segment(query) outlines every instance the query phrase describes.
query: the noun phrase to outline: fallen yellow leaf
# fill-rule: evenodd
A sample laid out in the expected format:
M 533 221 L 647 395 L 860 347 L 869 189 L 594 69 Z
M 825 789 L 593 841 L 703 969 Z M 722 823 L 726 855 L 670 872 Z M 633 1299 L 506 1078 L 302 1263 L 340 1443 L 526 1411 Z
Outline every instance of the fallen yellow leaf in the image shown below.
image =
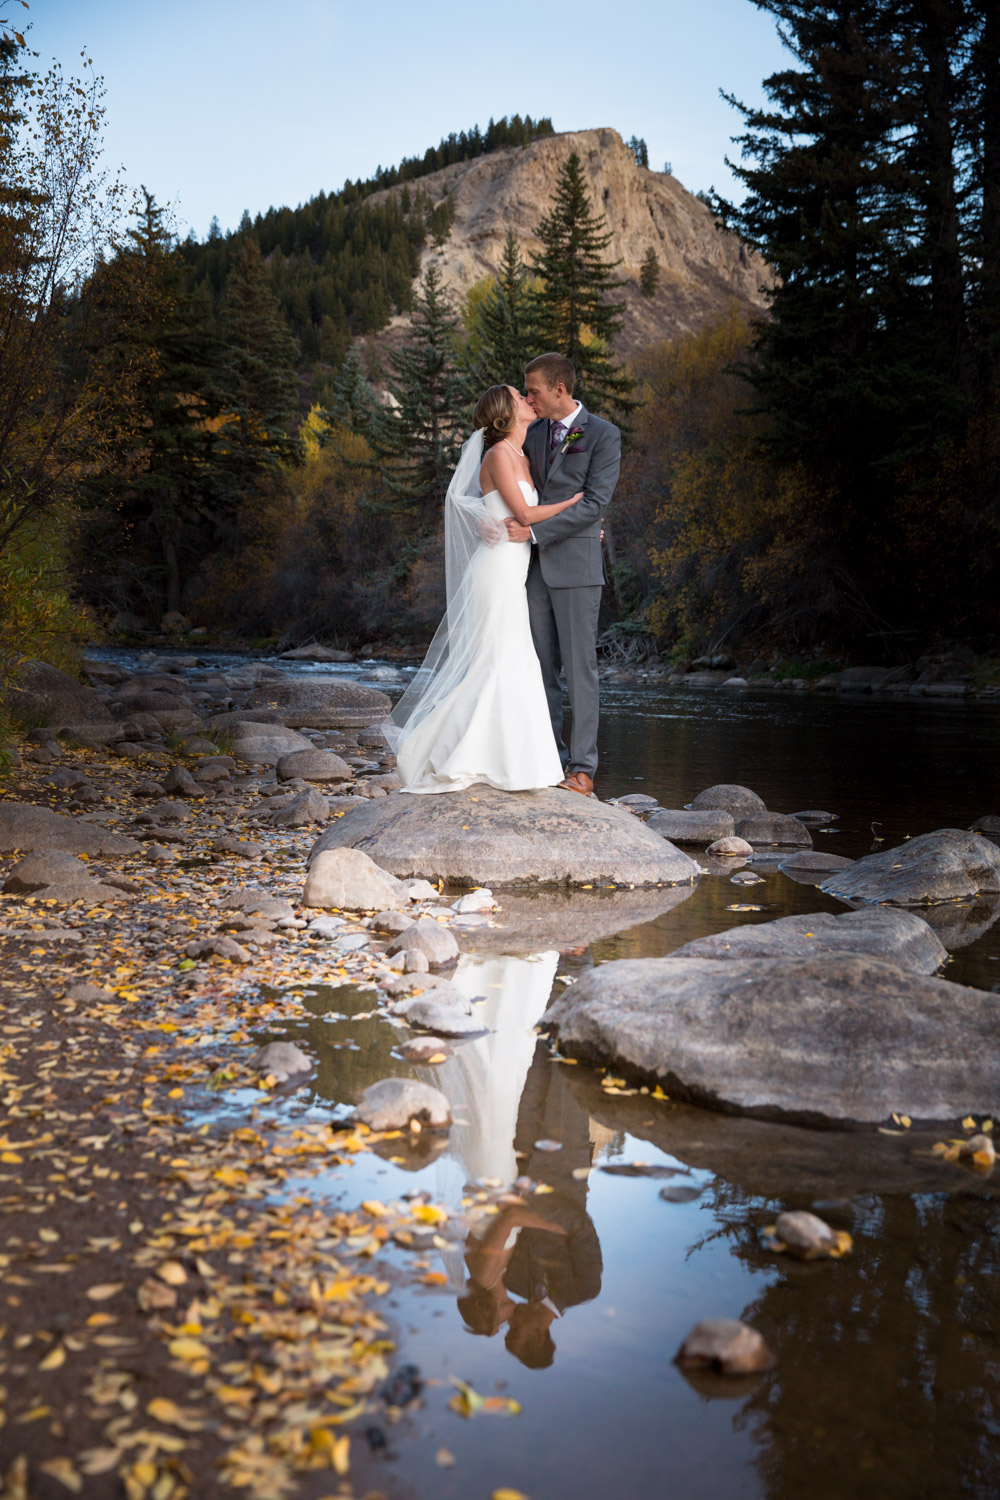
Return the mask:
M 90 1300 L 99 1301 L 106 1300 L 123 1290 L 124 1283 L 108 1283 L 94 1285 L 87 1290 L 86 1295 Z
M 41 1370 L 53 1370 L 59 1368 L 64 1364 L 66 1356 L 64 1346 L 58 1345 L 41 1361 L 38 1367 Z

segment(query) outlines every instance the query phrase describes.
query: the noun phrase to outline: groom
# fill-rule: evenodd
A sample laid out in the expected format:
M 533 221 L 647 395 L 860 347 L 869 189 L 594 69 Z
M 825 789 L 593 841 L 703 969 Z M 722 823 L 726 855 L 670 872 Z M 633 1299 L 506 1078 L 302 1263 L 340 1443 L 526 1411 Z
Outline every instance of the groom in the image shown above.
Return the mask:
M 602 517 L 617 484 L 621 455 L 621 432 L 612 424 L 591 414 L 574 398 L 575 370 L 570 361 L 555 353 L 545 353 L 532 360 L 525 369 L 526 397 L 539 419 L 529 427 L 524 447 L 541 505 L 562 501 L 583 490 L 584 498 L 560 514 L 527 528 L 510 519 L 506 523 L 511 540 L 534 542 L 526 584 L 533 641 L 540 663 L 556 742 L 566 774 L 561 787 L 591 796 L 597 764 L 599 697 L 596 652 L 598 621 L 604 577 L 601 537 Z M 564 671 L 572 715 L 569 749 L 563 739 L 563 703 L 559 669 Z

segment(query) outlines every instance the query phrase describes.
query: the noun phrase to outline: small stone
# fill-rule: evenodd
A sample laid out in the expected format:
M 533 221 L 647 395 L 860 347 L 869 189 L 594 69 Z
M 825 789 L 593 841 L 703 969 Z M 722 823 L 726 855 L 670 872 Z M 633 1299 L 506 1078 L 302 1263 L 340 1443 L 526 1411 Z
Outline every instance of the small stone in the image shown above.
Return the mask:
M 728 1375 L 747 1375 L 771 1368 L 775 1361 L 763 1338 L 757 1331 L 741 1321 L 730 1319 L 709 1319 L 698 1322 L 687 1336 L 674 1360 L 683 1369 L 698 1369 L 711 1368 Z
M 231 854 L 239 858 L 252 859 L 259 859 L 263 852 L 263 846 L 254 842 L 227 836 L 215 841 L 211 847 L 213 852 Z
M 412 902 L 422 902 L 436 899 L 439 893 L 437 888 L 426 880 L 420 879 L 407 884 L 407 898 Z
M 226 783 L 231 780 L 231 773 L 226 767 L 216 764 L 204 764 L 196 767 L 193 773 L 194 782 L 200 787 L 207 785 Z
M 689 811 L 699 811 L 713 809 L 727 811 L 736 819 L 766 813 L 766 805 L 758 795 L 746 787 L 736 784 L 717 784 L 699 793 L 691 803 L 687 805 Z
M 394 1013 L 405 1019 L 408 1025 L 446 1036 L 462 1036 L 481 1032 L 485 1029 L 474 1016 L 469 999 L 451 985 L 433 987 L 429 993 L 419 994 L 397 1003 Z
M 311 1058 L 295 1044 L 281 1041 L 267 1044 L 256 1050 L 249 1060 L 250 1069 L 260 1076 L 273 1076 L 278 1083 L 284 1082 L 294 1075 L 311 1071 L 313 1064 Z
M 172 799 L 165 799 L 149 808 L 147 812 L 140 814 L 135 821 L 141 824 L 153 824 L 161 822 L 184 822 L 192 820 L 192 813 L 183 802 Z
M 773 1226 L 766 1233 L 766 1241 L 770 1248 L 786 1251 L 798 1259 L 809 1260 L 828 1257 L 839 1258 L 851 1248 L 851 1236 L 845 1232 L 833 1230 L 828 1224 L 816 1215 L 807 1211 L 790 1211 L 780 1215 Z
M 290 752 L 279 759 L 276 766 L 278 781 L 287 781 L 294 778 L 301 778 L 309 782 L 336 783 L 350 781 L 353 776 L 352 770 L 340 756 L 329 750 L 319 749 L 303 749 Z
M 176 852 L 167 848 L 162 844 L 152 841 L 147 847 L 145 857 L 148 862 L 157 863 L 174 862 L 178 857 Z
M 412 923 L 412 917 L 397 910 L 390 910 L 377 913 L 371 920 L 371 931 L 379 933 L 398 934 L 407 929 Z
M 403 932 L 397 935 L 388 946 L 386 952 L 390 954 L 409 949 L 417 949 L 423 952 L 432 967 L 443 966 L 455 961 L 459 954 L 458 944 L 451 933 L 434 919 L 425 917 L 412 924 Z
M 464 895 L 452 904 L 451 910 L 460 915 L 488 913 L 497 909 L 497 903 L 494 899 L 492 891 L 482 886 Z
M 840 816 L 834 813 L 815 809 L 803 810 L 790 815 L 808 826 L 821 826 L 838 820 Z
M 164 790 L 170 793 L 177 793 L 184 797 L 195 798 L 202 795 L 201 789 L 189 770 L 182 766 L 174 766 L 163 779 Z
M 631 793 L 615 799 L 617 805 L 640 809 L 648 809 L 658 806 L 658 799 L 648 794 L 638 793 Z
M 812 838 L 807 828 L 795 818 L 775 813 L 765 813 L 760 815 L 744 817 L 736 824 L 735 833 L 754 845 L 786 845 L 811 846 Z
M 251 954 L 240 944 L 233 939 L 222 936 L 216 936 L 192 942 L 185 947 L 185 955 L 190 958 L 205 958 L 215 956 L 237 963 L 244 964 L 251 962 Z
M 406 949 L 400 955 L 403 966 L 403 972 L 408 974 L 412 973 L 425 974 L 429 972 L 429 962 L 427 956 L 419 949 Z
M 365 1089 L 358 1104 L 357 1113 L 360 1121 L 376 1131 L 405 1128 L 411 1119 L 416 1119 L 432 1128 L 444 1128 L 450 1123 L 450 1111 L 447 1099 L 440 1091 L 428 1085 L 412 1079 L 388 1078 L 379 1081 Z
M 992 1166 L 996 1158 L 996 1149 L 990 1136 L 978 1133 L 962 1143 L 958 1151 L 959 1158 L 973 1158 L 979 1166 Z
M 418 1064 L 438 1064 L 454 1054 L 450 1045 L 442 1038 L 432 1036 L 412 1039 L 399 1045 L 395 1050 L 401 1060 Z
M 731 836 L 734 830 L 734 822 L 732 814 L 725 810 L 689 810 L 661 809 L 656 811 L 648 818 L 646 826 L 672 843 L 691 843 L 703 845 L 710 841 Z
M 745 858 L 753 854 L 753 847 L 746 839 L 731 835 L 717 840 L 708 846 L 706 853 L 712 856 Z
M 325 823 L 329 817 L 329 808 L 326 798 L 311 786 L 308 790 L 302 792 L 285 805 L 269 814 L 268 818 L 272 825 L 278 827 L 300 827 L 315 823 Z
M 142 780 L 134 786 L 132 795 L 137 798 L 160 798 L 164 796 L 165 788 L 161 783 L 150 780 Z
M 346 924 L 346 920 L 341 917 L 329 915 L 315 918 L 308 924 L 308 932 L 314 936 L 325 939 L 333 939 L 341 936 L 343 928 Z
M 82 1003 L 93 1003 L 113 1001 L 116 997 L 112 991 L 99 985 L 87 982 L 81 982 L 70 987 L 66 993 L 66 997 L 71 1000 Z

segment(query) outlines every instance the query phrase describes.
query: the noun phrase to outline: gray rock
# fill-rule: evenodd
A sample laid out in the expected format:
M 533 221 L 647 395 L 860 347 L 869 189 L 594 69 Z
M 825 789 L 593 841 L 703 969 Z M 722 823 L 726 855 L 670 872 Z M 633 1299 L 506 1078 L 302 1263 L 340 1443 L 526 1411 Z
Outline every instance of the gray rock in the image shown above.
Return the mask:
M 312 750 L 311 742 L 302 735 L 281 725 L 244 723 L 233 726 L 233 752 L 237 759 L 252 764 L 275 765 L 286 755 L 297 751 Z
M 334 847 L 315 853 L 311 859 L 303 896 L 305 906 L 351 910 L 367 910 L 378 911 L 405 906 L 409 902 L 405 887 L 361 850 L 347 847 Z
M 813 1213 L 801 1210 L 785 1212 L 778 1216 L 774 1226 L 774 1238 L 788 1252 L 799 1259 L 810 1260 L 838 1253 L 840 1249 L 839 1235 L 825 1221 Z
M 152 863 L 163 864 L 175 861 L 178 856 L 175 851 L 171 850 L 160 843 L 155 841 L 148 844 L 145 855 L 146 860 Z
M 847 867 L 855 862 L 842 856 L 819 850 L 796 851 L 784 857 L 778 867 L 783 873 L 816 873 L 837 871 Z
M 482 1023 L 474 1016 L 472 1007 L 467 997 L 452 985 L 442 985 L 429 991 L 398 1002 L 393 1007 L 394 1014 L 404 1019 L 409 1026 L 416 1027 L 441 1035 L 453 1037 L 481 1033 L 484 1029 Z
M 354 660 L 352 653 L 316 643 L 299 647 L 281 653 L 280 660 L 306 660 L 322 662 L 335 662 L 346 663 Z
M 419 919 L 390 941 L 385 952 L 389 955 L 414 949 L 423 953 L 432 967 L 440 967 L 455 961 L 459 954 L 458 944 L 448 929 L 433 918 L 425 917 Z
M 36 717 L 45 716 L 52 731 L 64 729 L 77 736 L 84 736 L 99 743 L 111 743 L 121 738 L 121 728 L 109 710 L 107 698 L 102 694 L 81 684 L 57 668 L 43 662 L 28 662 L 19 670 L 16 685 L 6 691 L 4 705 L 16 714 Z
M 401 779 L 396 771 L 392 771 L 366 777 L 365 785 L 374 788 L 378 791 L 387 793 L 393 791 L 398 791 L 402 785 Z
M 194 798 L 202 796 L 203 791 L 187 768 L 182 766 L 174 766 L 163 779 L 164 790 L 169 793 L 179 793 L 182 797 Z
M 839 815 L 826 811 L 813 809 L 797 812 L 789 814 L 810 827 L 819 827 L 839 820 Z
M 401 956 L 403 961 L 403 974 L 429 974 L 430 964 L 424 952 L 419 949 L 410 948 L 404 951 Z
M 249 915 L 257 915 L 273 921 L 294 916 L 294 908 L 289 901 L 260 890 L 240 890 L 228 891 L 219 902 L 221 909 L 240 910 Z
M 285 676 L 253 690 L 247 703 L 250 708 L 265 706 L 275 710 L 283 723 L 291 727 L 307 726 L 319 729 L 349 728 L 369 725 L 373 719 L 387 715 L 391 707 L 391 700 L 379 690 L 331 677 L 302 675 L 298 676 Z
M 408 882 L 406 889 L 409 902 L 420 902 L 437 899 L 438 889 L 428 881 L 423 879 Z
M 142 825 L 149 825 L 165 822 L 176 822 L 181 823 L 190 821 L 192 817 L 190 809 L 182 802 L 175 799 L 166 799 L 154 804 L 146 811 L 137 816 L 136 822 Z
M 775 813 L 767 813 L 743 818 L 736 825 L 735 834 L 754 845 L 795 845 L 812 846 L 812 837 L 807 828 L 795 818 Z
M 488 888 L 482 887 L 464 895 L 452 903 L 451 910 L 460 915 L 490 913 L 497 909 L 497 904 L 492 893 Z
M 311 853 L 310 861 L 324 848 L 359 847 L 396 876 L 444 878 L 457 884 L 500 886 L 519 884 L 669 885 L 693 882 L 699 872 L 696 863 L 625 810 L 554 788 L 533 792 L 506 793 L 478 784 L 464 791 L 423 797 L 394 794 L 352 810 L 325 831 Z
M 735 819 L 766 813 L 767 809 L 762 799 L 748 788 L 735 784 L 717 784 L 699 793 L 687 807 L 690 811 L 719 810 L 730 812 Z
M 373 932 L 394 935 L 406 930 L 412 925 L 413 917 L 399 910 L 387 910 L 376 913 L 371 922 L 371 928 Z M 357 851 L 349 851 L 353 853 Z
M 310 787 L 293 798 L 285 805 L 274 810 L 267 815 L 268 822 L 275 827 L 295 828 L 317 823 L 325 823 L 329 817 L 329 807 L 326 799 L 317 789 Z
M 249 1058 L 249 1068 L 261 1077 L 272 1076 L 279 1083 L 285 1082 L 291 1077 L 311 1071 L 313 1066 L 311 1058 L 294 1043 L 278 1041 L 266 1044 L 257 1049 Z
M 375 1131 L 405 1128 L 413 1118 L 433 1128 L 444 1128 L 450 1123 L 450 1111 L 447 1099 L 441 1092 L 431 1086 L 413 1079 L 389 1078 L 381 1080 L 365 1089 L 357 1106 L 358 1119 Z
M 317 749 L 295 751 L 281 757 L 276 766 L 279 781 L 301 778 L 307 781 L 322 783 L 337 783 L 352 780 L 352 770 L 340 756 L 328 750 Z
M 1000 836 L 1000 816 L 992 815 L 984 815 L 969 825 L 969 831 L 977 832 L 992 838 Z
M 947 1120 L 973 1112 L 993 1115 L 1000 1105 L 1000 1060 L 995 1045 L 997 996 L 901 969 L 884 961 L 853 955 L 809 960 L 742 959 L 728 963 L 691 958 L 628 960 L 602 964 L 553 1002 L 543 1020 L 567 1053 L 610 1065 L 629 1076 L 660 1083 L 672 1097 L 760 1116 L 803 1121 L 880 1122 L 896 1111 L 916 1119 Z
M 844 901 L 883 902 L 906 906 L 920 906 L 982 894 L 1000 894 L 1000 848 L 978 833 L 952 829 L 943 829 L 917 837 L 895 848 L 864 857 L 831 876 L 819 888 Z
M 88 982 L 83 982 L 72 985 L 66 992 L 67 998 L 82 1003 L 101 1003 L 115 1000 L 114 992 L 102 986 Z
M 919 913 L 950 953 L 978 941 L 1000 920 L 1000 894 L 969 898 L 965 900 L 944 902 L 919 907 Z
M 710 856 L 730 858 L 746 858 L 753 853 L 753 847 L 747 840 L 731 835 L 717 840 L 708 846 L 705 852 Z
M 709 810 L 700 811 L 664 809 L 655 812 L 647 819 L 646 826 L 664 838 L 679 844 L 697 844 L 703 846 L 714 840 L 732 835 L 734 831 L 734 820 L 731 814 L 725 811 Z
M 91 880 L 88 865 L 74 855 L 64 850 L 48 850 L 27 855 L 16 863 L 9 872 L 3 886 L 4 894 L 29 893 L 57 883 L 77 883 Z
M 259 859 L 263 853 L 263 846 L 257 843 L 233 837 L 226 836 L 215 841 L 212 845 L 212 851 L 216 853 L 227 853 L 239 858 L 252 859 Z
M 50 901 L 60 905 L 70 905 L 82 900 L 91 905 L 103 905 L 127 901 L 129 896 L 118 888 L 87 878 L 77 880 L 56 882 L 36 890 L 33 895 L 37 901 Z
M 315 918 L 308 923 L 308 931 L 311 935 L 328 940 L 341 937 L 346 920 L 340 916 L 328 915 Z
M 165 789 L 161 783 L 150 780 L 142 780 L 135 785 L 132 792 L 133 796 L 137 798 L 163 798 Z
M 229 769 L 225 766 L 213 763 L 204 763 L 195 767 L 192 776 L 199 789 L 207 785 L 229 782 L 231 778 Z M 200 790 L 189 795 L 201 795 Z
M 186 956 L 194 959 L 216 956 L 241 964 L 251 963 L 251 954 L 240 944 L 233 939 L 223 936 L 214 936 L 189 943 L 185 949 Z
M 615 800 L 618 805 L 639 809 L 650 809 L 658 806 L 658 799 L 648 794 L 632 793 L 623 796 Z
M 99 824 L 85 823 L 41 807 L 4 798 L 0 802 L 0 854 L 23 853 L 45 850 L 62 850 L 77 854 L 100 855 L 124 855 L 138 853 L 140 846 L 132 839 L 106 830 Z
M 918 974 L 934 974 L 947 959 L 947 951 L 927 923 L 914 913 L 881 906 L 839 914 L 819 913 L 789 916 L 762 923 L 745 923 L 725 931 L 693 940 L 674 950 L 671 958 L 726 959 L 810 958 L 824 954 L 856 954 L 882 958 Z
M 760 1333 L 739 1320 L 725 1319 L 710 1319 L 699 1322 L 688 1334 L 675 1357 L 676 1362 L 681 1368 L 695 1370 L 711 1369 L 725 1375 L 745 1376 L 771 1368 L 776 1361 Z

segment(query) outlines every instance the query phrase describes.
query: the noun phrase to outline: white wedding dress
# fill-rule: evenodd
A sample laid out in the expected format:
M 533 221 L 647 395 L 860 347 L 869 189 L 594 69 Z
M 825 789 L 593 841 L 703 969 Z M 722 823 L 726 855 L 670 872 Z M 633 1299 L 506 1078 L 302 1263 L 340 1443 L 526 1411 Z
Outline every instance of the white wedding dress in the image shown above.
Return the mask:
M 396 752 L 402 789 L 409 793 L 453 792 L 481 782 L 507 792 L 557 785 L 565 774 L 555 744 L 540 668 L 531 637 L 525 584 L 532 544 L 508 541 L 501 523 L 512 515 L 497 489 L 484 495 L 465 496 L 463 565 L 451 568 L 447 616 L 424 665 L 391 717 L 386 735 Z M 537 493 L 527 481 L 518 481 L 529 505 L 538 504 Z M 492 545 L 478 534 L 491 525 L 481 518 L 492 518 Z M 459 527 L 454 508 L 450 513 L 452 533 Z M 448 540 L 445 559 L 450 560 L 455 542 Z

